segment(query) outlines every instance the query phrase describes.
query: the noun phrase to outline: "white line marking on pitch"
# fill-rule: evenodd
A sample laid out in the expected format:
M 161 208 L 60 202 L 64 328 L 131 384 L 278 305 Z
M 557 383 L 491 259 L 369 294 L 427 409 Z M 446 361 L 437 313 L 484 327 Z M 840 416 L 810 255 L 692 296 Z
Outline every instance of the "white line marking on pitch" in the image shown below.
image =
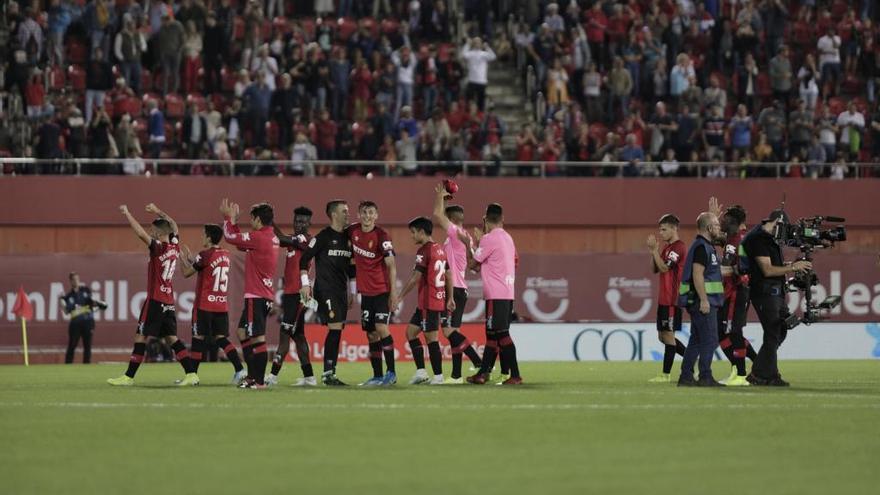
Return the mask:
M 358 409 L 396 410 L 415 409 L 444 410 L 525 410 L 548 411 L 583 410 L 686 410 L 699 409 L 726 410 L 795 409 L 880 409 L 880 404 L 854 404 L 850 405 L 833 403 L 817 404 L 704 404 L 700 405 L 672 404 L 634 404 L 630 405 L 601 403 L 591 404 L 417 404 L 391 403 L 315 404 L 286 404 L 270 405 L 219 403 L 114 403 L 92 402 L 0 402 L 0 408 L 38 407 L 96 409 L 119 408 L 137 408 L 158 409 L 169 408 L 192 409 L 263 409 L 270 408 L 296 410 L 335 410 Z

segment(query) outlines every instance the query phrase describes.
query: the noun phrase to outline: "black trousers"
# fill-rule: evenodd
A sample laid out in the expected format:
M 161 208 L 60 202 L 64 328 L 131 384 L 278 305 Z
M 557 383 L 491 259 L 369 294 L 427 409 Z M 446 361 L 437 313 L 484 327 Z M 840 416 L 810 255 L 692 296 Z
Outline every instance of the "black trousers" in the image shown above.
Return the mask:
M 478 107 L 481 111 L 485 111 L 485 103 L 486 85 L 468 82 L 466 89 L 466 97 L 468 101 L 472 100 L 477 102 Z
M 786 337 L 787 331 L 784 325 L 784 315 L 786 310 L 785 299 L 780 295 L 771 295 L 753 294 L 751 301 L 758 316 L 763 329 L 763 341 L 752 368 L 752 374 L 762 379 L 772 379 L 778 375 L 777 354 L 778 349 Z
M 73 362 L 75 352 L 81 337 L 83 344 L 83 364 L 90 364 L 92 340 L 94 328 L 94 320 L 88 319 L 71 321 L 69 325 L 69 340 L 65 357 L 65 363 L 69 364 Z

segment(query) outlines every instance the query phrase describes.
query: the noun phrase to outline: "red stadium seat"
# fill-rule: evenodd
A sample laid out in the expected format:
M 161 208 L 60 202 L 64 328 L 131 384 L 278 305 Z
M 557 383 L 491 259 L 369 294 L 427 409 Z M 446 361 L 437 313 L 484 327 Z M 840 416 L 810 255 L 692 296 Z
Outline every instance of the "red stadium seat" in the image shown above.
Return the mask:
M 206 110 L 207 106 L 207 102 L 205 98 L 201 95 L 196 93 L 190 93 L 187 97 L 187 103 L 193 103 L 198 110 L 198 111 L 202 111 Z
M 152 77 L 152 72 L 145 68 L 142 68 L 141 73 L 141 92 L 148 92 L 153 90 Z
M 145 93 L 142 99 L 143 103 L 142 108 L 145 116 L 148 115 L 149 109 L 149 101 L 154 101 L 158 104 L 158 109 L 162 110 L 164 107 L 164 101 L 161 95 L 154 93 Z
M 270 40 L 272 36 L 273 26 L 273 22 L 265 18 L 261 26 L 261 39 L 265 42 Z
M 288 20 L 282 16 L 278 16 L 273 19 L 272 23 L 272 27 L 275 32 L 280 32 L 285 35 L 290 32 L 290 26 Z
M 71 39 L 67 44 L 67 51 L 66 62 L 74 64 L 83 64 L 87 61 L 88 53 L 88 49 L 86 45 L 77 39 Z
M 279 136 L 279 128 L 278 124 L 274 121 L 270 121 L 265 124 L 267 144 L 269 148 L 274 148 L 278 146 Z
M 756 81 L 756 94 L 761 97 L 769 97 L 772 93 L 769 76 L 766 72 L 762 72 L 758 74 Z
M 397 20 L 393 19 L 384 19 L 381 23 L 381 29 L 384 34 L 391 34 L 397 32 L 399 29 L 400 24 Z
M 141 99 L 136 97 L 129 97 L 120 101 L 120 105 L 117 106 L 117 113 L 120 114 L 129 113 L 133 118 L 141 114 L 143 110 L 143 105 Z
M 66 80 L 65 73 L 64 69 L 59 66 L 55 66 L 50 69 L 49 74 L 49 87 L 51 90 L 58 91 L 65 89 Z
M 230 92 L 234 91 L 235 84 L 237 80 L 237 76 L 236 72 L 224 66 L 221 70 L 222 89 L 226 92 Z
M 219 93 L 215 93 L 211 95 L 211 100 L 213 103 L 214 109 L 220 112 L 224 112 L 228 105 L 227 100 L 225 96 Z
M 846 106 L 845 102 L 842 98 L 838 97 L 833 97 L 828 100 L 828 104 L 831 114 L 837 116 L 845 110 Z
M 245 23 L 244 19 L 240 16 L 235 16 L 233 22 L 233 38 L 238 41 L 243 39 L 245 35 Z
M 185 104 L 182 98 L 176 94 L 167 94 L 165 97 L 165 118 L 176 119 L 182 118 L 185 112 Z
M 608 131 L 608 127 L 605 124 L 598 122 L 589 125 L 589 134 L 592 139 L 598 143 L 604 144 L 606 136 Z
M 337 28 L 338 37 L 343 41 L 347 41 L 354 33 L 357 29 L 357 23 L 351 18 L 341 18 L 338 22 L 338 30 Z
M 86 72 L 81 66 L 75 65 L 71 65 L 68 69 L 68 83 L 72 89 L 81 92 L 85 90 L 86 84 Z

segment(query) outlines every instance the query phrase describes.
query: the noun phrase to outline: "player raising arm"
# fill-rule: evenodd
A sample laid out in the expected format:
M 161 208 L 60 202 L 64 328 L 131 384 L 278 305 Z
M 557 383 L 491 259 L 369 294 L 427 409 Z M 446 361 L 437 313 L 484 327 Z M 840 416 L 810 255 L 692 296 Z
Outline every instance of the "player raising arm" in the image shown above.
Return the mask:
M 175 310 L 175 298 L 172 281 L 179 254 L 177 223 L 152 203 L 146 206 L 146 212 L 157 216 L 147 232 L 131 214 L 125 204 L 118 208 L 128 221 L 132 229 L 140 240 L 148 247 L 149 253 L 147 291 L 147 297 L 142 306 L 134 341 L 133 349 L 128 368 L 124 375 L 106 380 L 111 386 L 133 386 L 135 373 L 145 358 L 147 344 L 150 339 L 161 338 L 171 347 L 186 374 L 180 385 L 184 386 L 197 385 L 199 381 L 184 343 L 177 338 L 177 326 Z
M 265 338 L 266 318 L 271 310 L 274 298 L 274 282 L 277 267 L 279 250 L 279 241 L 274 232 L 274 209 L 269 203 L 259 203 L 251 206 L 250 213 L 251 232 L 242 232 L 236 224 L 240 206 L 223 198 L 220 209 L 224 217 L 223 231 L 225 240 L 239 250 L 246 252 L 245 265 L 244 304 L 238 327 L 238 335 L 241 342 L 244 358 L 248 365 L 248 377 L 241 383 L 240 388 L 265 388 L 264 379 L 268 357 L 267 347 Z
M 266 378 L 266 384 L 271 385 L 277 384 L 279 374 L 290 346 L 290 339 L 294 341 L 303 376 L 294 383 L 295 386 L 315 386 L 316 381 L 310 359 L 309 344 L 304 333 L 306 308 L 300 295 L 301 285 L 299 270 L 301 257 L 308 247 L 310 236 L 308 232 L 313 214 L 309 208 L 301 206 L 294 210 L 294 235 L 285 235 L 276 225 L 275 232 L 281 247 L 287 249 L 283 281 L 283 292 L 281 297 L 282 313 L 278 348 L 273 359 L 271 372 Z
M 463 315 L 468 297 L 468 289 L 465 273 L 467 269 L 467 253 L 471 245 L 471 239 L 463 228 L 464 220 L 464 209 L 458 205 L 447 205 L 447 199 L 451 197 L 444 184 L 440 183 L 436 186 L 433 213 L 433 222 L 444 230 L 447 237 L 442 247 L 446 253 L 453 286 L 452 297 L 455 303 L 455 310 L 447 313 L 442 322 L 444 336 L 449 340 L 452 353 L 452 373 L 445 383 L 452 384 L 462 384 L 462 353 L 466 354 L 475 368 L 481 368 L 481 359 L 466 337 L 460 331 Z M 459 234 L 465 235 L 467 242 L 458 239 Z
M 213 336 L 213 344 L 224 351 L 229 361 L 234 368 L 232 383 L 238 385 L 246 377 L 236 346 L 229 341 L 228 290 L 228 277 L 230 269 L 230 257 L 228 251 L 220 247 L 223 237 L 223 228 L 216 224 L 205 224 L 204 228 L 203 249 L 194 257 L 186 245 L 182 246 L 181 266 L 184 277 L 188 278 L 197 273 L 196 292 L 192 315 L 192 339 L 190 355 L 193 360 L 194 372 L 197 372 L 203 356 L 209 349 L 206 337 Z
M 413 240 L 419 247 L 416 257 L 416 264 L 411 276 L 400 295 L 401 300 L 418 284 L 417 307 L 411 319 L 406 332 L 416 366 L 416 372 L 409 383 L 414 384 L 428 383 L 432 385 L 443 385 L 442 362 L 442 354 L 438 339 L 442 316 L 447 310 L 451 313 L 456 309 L 455 302 L 452 297 L 452 285 L 451 274 L 443 248 L 432 239 L 433 224 L 427 217 L 419 217 L 409 222 L 409 229 Z M 419 336 L 420 331 L 424 333 L 428 346 L 431 364 L 434 377 L 429 379 L 424 367 L 424 352 Z

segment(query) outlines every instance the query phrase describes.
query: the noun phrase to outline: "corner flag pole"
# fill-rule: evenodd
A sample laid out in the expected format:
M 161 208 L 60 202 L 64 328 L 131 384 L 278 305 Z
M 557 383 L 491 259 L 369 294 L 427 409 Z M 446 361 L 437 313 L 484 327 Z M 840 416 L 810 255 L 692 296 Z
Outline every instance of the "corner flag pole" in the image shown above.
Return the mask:
M 24 358 L 24 362 L 25 366 L 29 366 L 28 344 L 27 341 L 26 318 L 21 318 L 22 330 L 22 335 Z

